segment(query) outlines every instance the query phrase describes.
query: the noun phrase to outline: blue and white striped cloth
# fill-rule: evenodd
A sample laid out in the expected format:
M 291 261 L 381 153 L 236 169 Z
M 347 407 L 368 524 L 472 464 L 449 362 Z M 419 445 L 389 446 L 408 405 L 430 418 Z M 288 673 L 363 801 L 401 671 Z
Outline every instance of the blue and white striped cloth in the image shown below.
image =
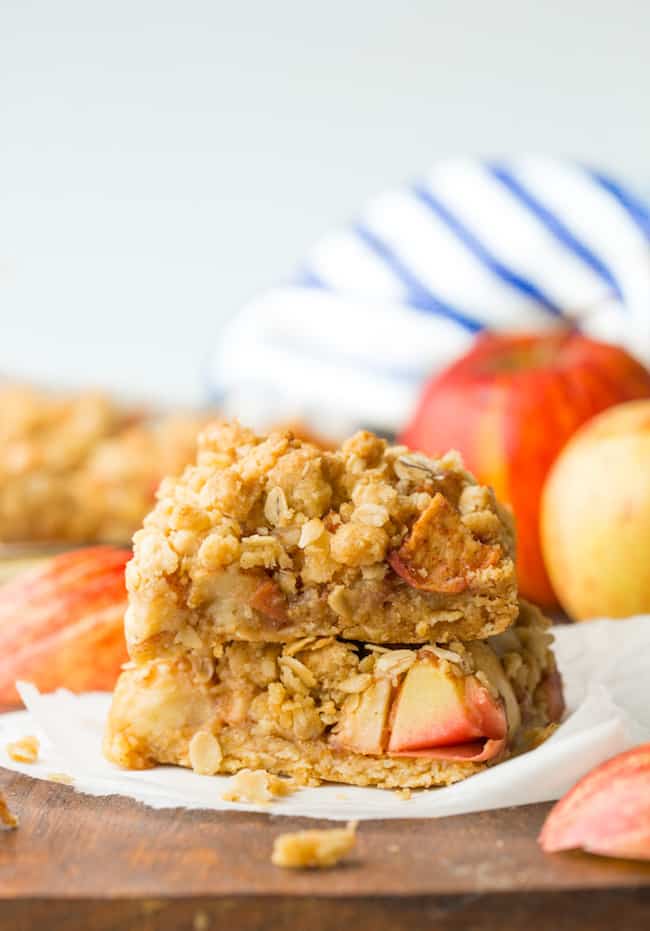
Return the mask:
M 230 412 L 256 425 L 299 416 L 335 434 L 362 424 L 389 432 L 399 429 L 409 416 L 423 380 L 468 348 L 477 331 L 542 329 L 570 321 L 594 337 L 622 345 L 650 364 L 650 210 L 624 186 L 610 177 L 571 162 L 541 156 L 499 161 L 459 159 L 440 162 L 418 183 L 385 192 L 369 202 L 353 224 L 324 236 L 312 249 L 294 281 L 260 295 L 241 310 L 226 329 L 208 368 L 211 396 Z

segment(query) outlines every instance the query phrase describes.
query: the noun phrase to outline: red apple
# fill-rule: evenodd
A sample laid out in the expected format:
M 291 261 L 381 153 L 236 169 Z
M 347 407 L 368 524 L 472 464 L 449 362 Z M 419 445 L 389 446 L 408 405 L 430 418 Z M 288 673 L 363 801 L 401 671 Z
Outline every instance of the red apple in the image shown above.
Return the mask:
M 410 668 L 401 686 L 391 714 L 391 733 L 388 745 L 388 752 L 416 751 L 468 743 L 485 739 L 501 740 L 507 735 L 507 721 L 502 703 L 495 701 L 487 690 L 473 677 L 457 677 L 441 669 L 436 659 L 433 657 L 419 660 Z
M 414 416 L 400 439 L 411 448 L 435 455 L 456 447 L 480 482 L 492 485 L 498 497 L 512 506 L 518 525 L 518 573 L 522 595 L 549 607 L 557 602 L 543 562 L 540 540 L 539 518 L 542 487 L 554 459 L 579 426 L 599 412 L 623 401 L 650 397 L 650 373 L 624 350 L 595 341 L 570 330 L 540 334 L 482 334 L 469 353 L 427 383 Z
M 16 576 L 12 581 L 0 587 L 0 705 L 9 706 L 20 703 L 14 684 L 18 678 L 34 682 L 43 692 L 66 686 L 74 691 L 112 689 L 127 656 L 123 630 L 123 620 L 127 599 L 123 569 L 131 554 L 129 550 L 103 546 L 71 551 L 43 561 L 42 565 Z

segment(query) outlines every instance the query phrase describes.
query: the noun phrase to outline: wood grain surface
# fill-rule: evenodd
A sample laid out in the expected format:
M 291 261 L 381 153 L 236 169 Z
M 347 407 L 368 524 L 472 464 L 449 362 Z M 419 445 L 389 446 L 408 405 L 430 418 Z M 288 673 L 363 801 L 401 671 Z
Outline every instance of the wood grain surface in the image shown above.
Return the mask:
M 544 857 L 534 841 L 549 806 L 539 805 L 437 820 L 408 820 L 408 801 L 404 802 L 405 820 L 361 823 L 354 857 L 334 870 L 294 872 L 273 867 L 269 859 L 274 835 L 316 824 L 312 820 L 249 814 L 174 810 L 155 811 L 120 797 L 97 799 L 76 794 L 70 787 L 36 781 L 0 769 L 0 786 L 21 822 L 18 830 L 0 834 L 0 928 L 15 931 L 136 931 L 183 929 L 198 931 L 302 929 L 309 931 L 382 931 L 386 929 L 522 929 L 647 931 L 650 926 L 650 864 L 609 860 L 576 853 Z

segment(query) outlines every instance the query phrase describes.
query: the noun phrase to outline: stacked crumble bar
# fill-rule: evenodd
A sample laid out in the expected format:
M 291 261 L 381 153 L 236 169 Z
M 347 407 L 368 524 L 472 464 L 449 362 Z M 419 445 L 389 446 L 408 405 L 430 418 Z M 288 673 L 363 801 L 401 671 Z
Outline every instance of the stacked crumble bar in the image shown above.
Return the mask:
M 157 504 L 136 536 L 134 558 L 127 568 L 129 603 L 125 624 L 130 660 L 117 685 L 105 740 L 107 758 L 132 769 L 170 762 L 208 773 L 233 773 L 245 767 L 262 768 L 309 785 L 324 780 L 391 787 L 435 786 L 454 782 L 514 753 L 561 714 L 561 690 L 545 621 L 536 609 L 518 602 L 510 518 L 489 489 L 476 484 L 453 452 L 433 461 L 362 431 L 334 451 L 325 451 L 284 431 L 262 438 L 234 423 L 215 423 L 201 435 L 197 463 L 161 485 Z

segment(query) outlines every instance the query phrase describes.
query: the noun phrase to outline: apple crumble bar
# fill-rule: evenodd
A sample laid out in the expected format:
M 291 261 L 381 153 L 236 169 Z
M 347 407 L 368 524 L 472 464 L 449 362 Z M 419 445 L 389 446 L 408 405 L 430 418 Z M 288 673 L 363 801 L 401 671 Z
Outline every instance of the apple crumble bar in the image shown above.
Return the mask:
M 22 541 L 127 542 L 153 504 L 155 490 L 162 476 L 179 472 L 194 456 L 196 435 L 207 420 L 193 415 L 153 418 L 141 410 L 124 407 L 96 392 L 62 396 L 28 387 L 10 384 L 0 388 L 0 542 Z
M 546 726 L 563 712 L 547 620 L 536 609 L 523 603 L 516 623 L 508 630 L 482 641 L 383 646 L 315 635 L 284 643 L 228 641 L 206 649 L 199 641 L 180 652 L 129 663 L 117 684 L 105 739 L 105 754 L 113 761 L 127 768 L 144 768 L 160 763 L 174 763 L 205 773 L 235 773 L 245 768 L 292 777 L 297 784 L 317 785 L 321 780 L 387 787 L 424 787 L 451 784 L 517 752 L 525 743 L 528 730 Z
M 134 539 L 134 558 L 126 570 L 130 599 L 125 626 L 130 655 L 139 662 L 151 657 L 173 659 L 190 649 L 208 651 L 225 640 L 284 642 L 306 636 L 334 636 L 377 643 L 415 643 L 483 638 L 506 629 L 518 614 L 511 519 L 488 488 L 478 485 L 453 452 L 434 460 L 388 444 L 368 432 L 359 432 L 335 451 L 323 450 L 281 431 L 262 438 L 235 423 L 216 422 L 200 435 L 197 461 L 178 478 L 163 481 L 157 504 Z

